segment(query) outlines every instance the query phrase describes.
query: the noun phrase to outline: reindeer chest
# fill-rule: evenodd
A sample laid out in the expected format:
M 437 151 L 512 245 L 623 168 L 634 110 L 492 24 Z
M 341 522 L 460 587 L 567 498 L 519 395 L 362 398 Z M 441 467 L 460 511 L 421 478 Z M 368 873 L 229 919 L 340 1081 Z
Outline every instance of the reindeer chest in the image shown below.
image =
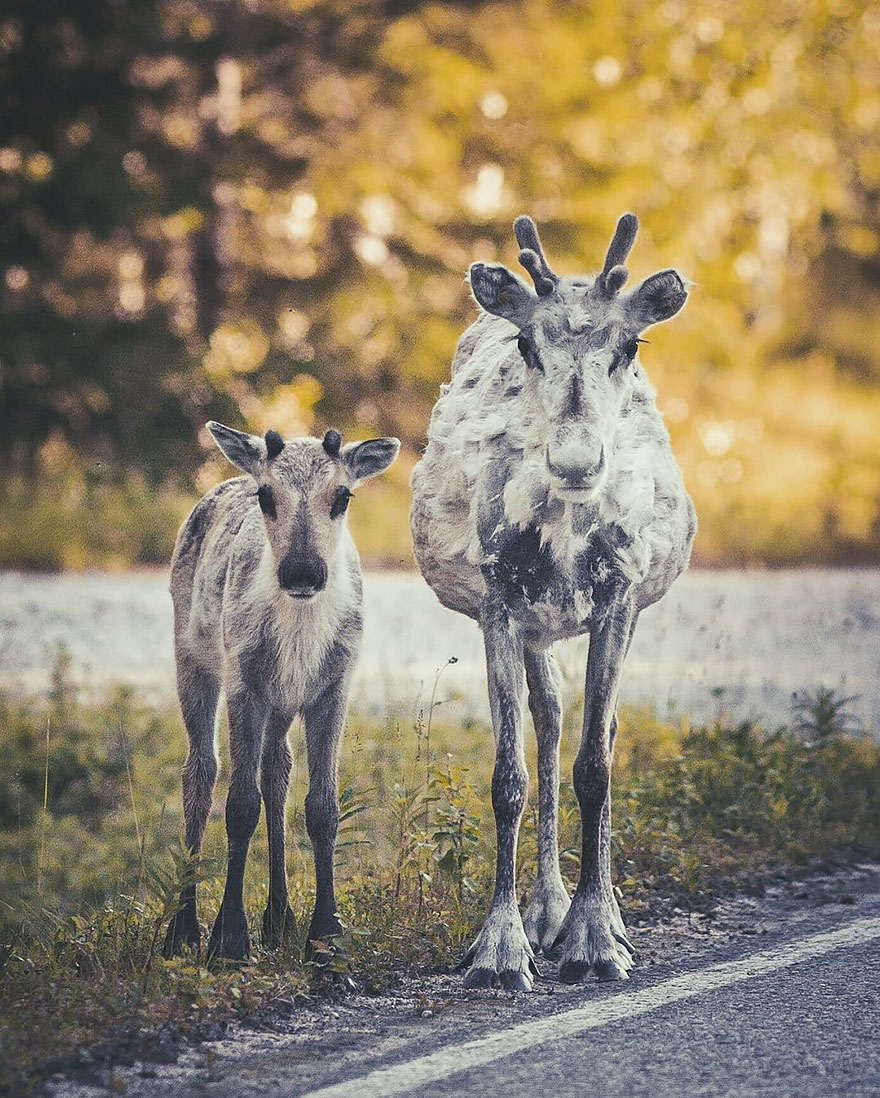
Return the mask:
M 481 566 L 487 585 L 502 599 L 510 614 L 528 635 L 548 642 L 582 634 L 593 627 L 617 588 L 627 583 L 613 544 L 613 532 L 599 530 L 562 552 L 538 525 L 508 526 L 499 529 Z
M 275 606 L 274 613 L 266 613 L 252 630 L 244 629 L 238 637 L 227 637 L 228 657 L 237 667 L 243 683 L 247 688 L 261 694 L 273 707 L 286 712 L 297 712 L 312 702 L 326 686 L 329 675 L 336 672 L 335 664 L 349 661 L 356 653 L 360 640 L 359 617 L 351 607 L 322 604 L 320 599 L 304 606 L 280 604 Z

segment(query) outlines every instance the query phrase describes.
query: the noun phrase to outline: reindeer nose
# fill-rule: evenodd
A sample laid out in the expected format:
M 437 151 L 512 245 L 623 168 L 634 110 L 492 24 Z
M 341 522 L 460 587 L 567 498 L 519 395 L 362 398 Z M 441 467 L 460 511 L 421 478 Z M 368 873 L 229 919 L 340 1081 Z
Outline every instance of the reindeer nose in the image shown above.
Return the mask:
M 278 580 L 281 587 L 292 597 L 305 599 L 310 598 L 325 588 L 327 579 L 327 568 L 323 561 L 315 560 L 284 560 L 278 570 Z
M 550 473 L 560 481 L 565 482 L 567 487 L 574 488 L 589 487 L 603 471 L 605 466 L 605 455 L 604 446 L 600 446 L 598 457 L 584 454 L 584 450 L 567 447 L 551 455 L 549 449 L 547 456 L 547 467 Z

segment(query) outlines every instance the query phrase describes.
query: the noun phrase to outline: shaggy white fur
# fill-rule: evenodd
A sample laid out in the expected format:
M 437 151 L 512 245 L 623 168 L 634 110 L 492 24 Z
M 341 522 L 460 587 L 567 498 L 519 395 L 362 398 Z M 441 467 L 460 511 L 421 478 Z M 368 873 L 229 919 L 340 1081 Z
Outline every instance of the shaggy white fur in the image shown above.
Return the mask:
M 496 752 L 491 794 L 498 836 L 495 890 L 489 916 L 467 956 L 466 986 L 529 989 L 534 973 L 532 950 L 561 948 L 560 979 L 577 982 L 592 970 L 601 979 L 625 979 L 633 959 L 611 883 L 609 780 L 620 672 L 640 610 L 660 597 L 686 565 L 696 523 L 649 383 L 638 361 L 639 332 L 676 314 L 686 299 L 685 283 L 675 271 L 661 271 L 624 296 L 625 262 L 639 225 L 632 214 L 621 219 L 597 278 L 561 279 L 547 265 L 534 221 L 521 216 L 513 227 L 536 292 L 503 266 L 474 264 L 469 275 L 474 296 L 485 311 L 459 341 L 449 385 L 444 385 L 432 415 L 425 454 L 413 472 L 412 530 L 417 563 L 443 604 L 477 619 L 483 629 Z M 583 737 L 573 773 L 583 823 L 580 880 L 570 908 L 557 861 L 558 747 L 561 725 L 560 693 L 547 647 L 559 638 L 591 632 L 586 678 Z M 539 871 L 535 891 L 523 923 L 516 904 L 516 838 L 528 791 L 521 731 L 524 679 L 537 735 L 539 763 Z
M 694 520 L 692 509 L 681 505 L 687 499 L 650 382 L 636 358 L 631 399 L 613 427 L 606 480 L 593 500 L 581 504 L 560 497 L 546 466 L 545 450 L 549 429 L 547 417 L 513 341 L 517 331 L 508 321 L 483 314 L 463 335 L 453 363 L 451 383 L 444 385 L 430 420 L 427 449 L 412 474 L 414 549 L 423 574 L 444 604 L 477 619 L 486 587 L 480 567 L 488 559 L 477 530 L 480 485 L 486 481 L 486 468 L 503 456 L 513 459 L 510 475 L 503 487 L 503 513 L 508 522 L 521 528 L 537 523 L 542 543 L 548 545 L 561 571 L 571 575 L 575 554 L 589 548 L 596 532 L 613 525 L 624 533 L 615 557 L 620 570 L 640 590 L 639 609 L 658 599 L 673 578 L 666 566 L 688 537 Z M 566 614 L 556 628 L 547 621 L 547 644 L 572 631 Z M 583 591 L 575 610 L 581 632 L 589 615 Z M 686 555 L 673 564 L 675 575 L 686 565 Z

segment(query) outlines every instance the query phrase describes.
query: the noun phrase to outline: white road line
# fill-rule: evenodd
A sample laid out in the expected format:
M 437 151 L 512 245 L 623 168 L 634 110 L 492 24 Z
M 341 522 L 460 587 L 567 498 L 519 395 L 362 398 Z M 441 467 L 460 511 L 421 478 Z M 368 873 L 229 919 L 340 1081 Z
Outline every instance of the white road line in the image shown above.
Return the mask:
M 782 946 L 768 949 L 735 961 L 723 962 L 666 981 L 658 985 L 634 992 L 624 991 L 611 997 L 540 1019 L 524 1022 L 482 1038 L 443 1048 L 433 1053 L 389 1067 L 374 1070 L 363 1076 L 308 1092 L 301 1098 L 389 1098 L 423 1088 L 433 1083 L 547 1042 L 566 1038 L 622 1020 L 638 1016 L 670 1004 L 762 976 L 838 949 L 851 947 L 880 938 L 880 915 L 858 919 L 837 930 L 819 933 Z

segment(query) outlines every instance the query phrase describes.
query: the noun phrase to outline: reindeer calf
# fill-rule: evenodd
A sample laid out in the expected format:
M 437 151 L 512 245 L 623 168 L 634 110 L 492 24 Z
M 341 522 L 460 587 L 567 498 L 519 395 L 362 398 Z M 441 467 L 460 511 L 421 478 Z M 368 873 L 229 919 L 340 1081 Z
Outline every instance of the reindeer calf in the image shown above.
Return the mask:
M 286 442 L 273 430 L 261 439 L 212 422 L 207 425 L 223 454 L 247 475 L 221 483 L 199 502 L 180 530 L 173 555 L 171 585 L 174 613 L 178 693 L 190 744 L 182 779 L 187 847 L 195 855 L 200 851 L 216 778 L 215 722 L 220 689 L 225 691 L 229 722 L 231 770 L 226 812 L 228 864 L 224 896 L 209 940 L 208 957 L 244 959 L 250 946 L 243 901 L 243 875 L 250 841 L 259 819 L 261 794 L 265 804 L 270 858 L 269 897 L 263 920 L 263 942 L 274 946 L 292 926 L 285 867 L 285 807 L 292 761 L 286 735 L 295 716 L 303 717 L 309 772 L 305 816 L 315 860 L 316 897 L 308 941 L 340 932 L 334 893 L 333 858 L 338 819 L 337 764 L 351 675 L 359 649 L 362 627 L 362 591 L 359 558 L 344 516 L 353 490 L 360 481 L 385 471 L 397 457 L 399 440 L 384 438 L 342 446 L 339 433 L 330 430 L 323 439 L 301 438 Z M 194 881 L 183 887 L 179 909 L 168 928 L 165 956 L 200 945 Z

